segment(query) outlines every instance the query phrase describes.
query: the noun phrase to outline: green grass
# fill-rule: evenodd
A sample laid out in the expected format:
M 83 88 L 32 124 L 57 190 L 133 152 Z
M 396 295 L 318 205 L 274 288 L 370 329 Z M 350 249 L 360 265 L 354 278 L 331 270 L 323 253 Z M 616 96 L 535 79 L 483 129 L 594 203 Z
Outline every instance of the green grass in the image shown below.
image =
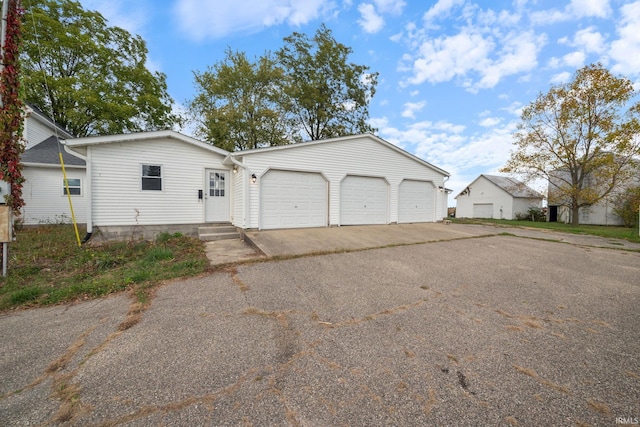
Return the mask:
M 204 252 L 204 245 L 202 241 L 177 234 L 162 234 L 154 242 L 140 241 L 116 242 L 78 247 L 73 227 L 64 225 L 45 225 L 21 230 L 17 233 L 17 241 L 9 244 L 8 272 L 7 277 L 0 278 L 0 310 L 21 307 L 37 306 L 61 303 L 79 299 L 100 297 L 112 293 L 126 290 L 132 291 L 142 303 L 148 296 L 148 291 L 164 280 L 197 275 L 209 269 L 209 263 Z
M 477 224 L 488 223 L 513 227 L 525 227 L 545 229 L 576 234 L 590 235 L 594 235 L 606 238 L 626 240 L 632 242 L 640 243 L 640 238 L 637 228 L 630 228 L 618 226 L 610 226 L 580 225 L 576 227 L 569 224 L 554 222 L 538 222 L 509 220 L 487 219 L 479 219 L 457 218 L 452 220 L 457 223 L 472 224 Z

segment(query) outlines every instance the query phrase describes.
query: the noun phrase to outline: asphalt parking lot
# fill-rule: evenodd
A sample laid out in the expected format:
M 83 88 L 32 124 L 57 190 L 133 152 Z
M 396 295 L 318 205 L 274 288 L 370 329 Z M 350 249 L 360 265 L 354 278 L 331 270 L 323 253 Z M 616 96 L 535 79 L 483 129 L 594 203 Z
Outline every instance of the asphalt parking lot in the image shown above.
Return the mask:
M 0 314 L 0 377 L 0 418 L 2 425 L 145 426 L 239 425 L 330 426 L 418 425 L 607 426 L 640 419 L 640 252 L 518 236 L 478 233 L 453 239 L 239 265 L 193 279 L 172 281 L 159 288 L 148 309 L 141 313 L 125 294 L 78 304 Z

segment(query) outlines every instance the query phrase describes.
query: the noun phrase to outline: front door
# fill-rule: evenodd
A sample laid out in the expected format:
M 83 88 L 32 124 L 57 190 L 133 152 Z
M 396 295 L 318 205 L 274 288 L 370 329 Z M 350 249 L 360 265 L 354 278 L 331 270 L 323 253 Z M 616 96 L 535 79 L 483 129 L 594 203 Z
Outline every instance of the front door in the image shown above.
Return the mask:
M 206 183 L 207 189 L 205 193 L 205 222 L 228 222 L 230 219 L 230 192 L 229 171 L 225 170 L 220 170 L 206 169 Z

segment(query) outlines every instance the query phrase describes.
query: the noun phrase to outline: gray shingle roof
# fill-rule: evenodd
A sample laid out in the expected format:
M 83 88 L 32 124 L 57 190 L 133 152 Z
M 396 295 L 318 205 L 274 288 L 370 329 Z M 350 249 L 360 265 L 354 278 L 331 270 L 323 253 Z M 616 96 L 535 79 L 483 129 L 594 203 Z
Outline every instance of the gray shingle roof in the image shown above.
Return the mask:
M 74 166 L 85 166 L 85 161 L 66 152 L 63 147 L 59 147 L 58 142 L 55 136 L 52 136 L 25 151 L 22 156 L 22 163 L 28 163 L 58 165 L 60 164 L 59 156 L 59 152 L 62 152 L 63 158 L 65 165 Z
M 543 198 L 543 195 L 532 189 L 522 182 L 513 178 L 500 176 L 482 174 L 481 175 L 514 197 L 523 198 Z

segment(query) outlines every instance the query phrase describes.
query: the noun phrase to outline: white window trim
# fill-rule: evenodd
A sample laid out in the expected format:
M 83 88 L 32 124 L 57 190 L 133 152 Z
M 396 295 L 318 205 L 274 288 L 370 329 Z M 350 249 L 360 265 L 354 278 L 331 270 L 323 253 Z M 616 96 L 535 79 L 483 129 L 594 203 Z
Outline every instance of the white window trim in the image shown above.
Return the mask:
M 70 184 L 68 185 L 69 189 L 70 190 L 74 188 L 79 188 L 81 193 L 77 194 L 70 194 L 72 198 L 73 197 L 81 197 L 83 194 L 83 190 L 82 179 L 80 178 L 67 178 L 67 182 L 66 183 L 63 177 L 62 183 L 63 185 L 62 191 L 62 195 L 63 197 L 67 197 L 67 183 L 68 181 L 72 180 L 76 180 L 80 181 L 78 186 L 74 186 Z
M 164 184 L 164 165 L 157 163 L 141 163 L 139 168 L 140 174 L 139 179 L 140 191 L 145 192 L 163 192 L 165 187 Z M 143 189 L 143 178 L 160 179 L 160 190 L 147 189 Z M 154 177 L 144 176 L 144 166 L 155 166 L 160 167 L 160 177 Z

